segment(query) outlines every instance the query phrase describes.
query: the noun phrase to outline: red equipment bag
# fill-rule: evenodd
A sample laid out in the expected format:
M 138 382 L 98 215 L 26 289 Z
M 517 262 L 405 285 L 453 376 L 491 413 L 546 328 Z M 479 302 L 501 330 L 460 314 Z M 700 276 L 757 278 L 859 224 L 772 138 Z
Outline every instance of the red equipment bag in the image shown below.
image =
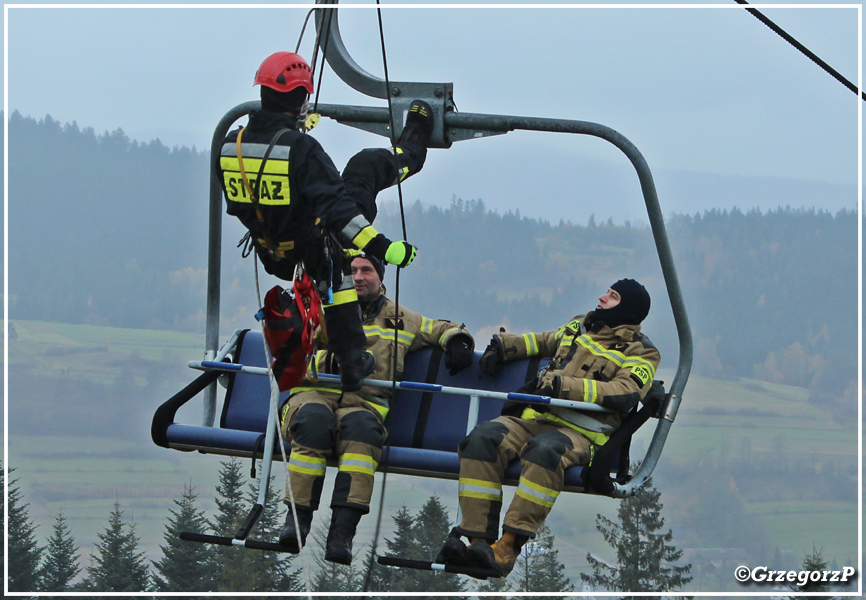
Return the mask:
M 303 273 L 300 279 L 295 279 L 292 293 L 279 286 L 272 287 L 265 296 L 263 311 L 264 317 L 264 335 L 273 358 L 272 368 L 281 392 L 286 391 L 303 383 L 307 367 L 307 360 L 313 349 L 314 333 L 320 322 L 321 301 L 315 286 L 307 274 Z

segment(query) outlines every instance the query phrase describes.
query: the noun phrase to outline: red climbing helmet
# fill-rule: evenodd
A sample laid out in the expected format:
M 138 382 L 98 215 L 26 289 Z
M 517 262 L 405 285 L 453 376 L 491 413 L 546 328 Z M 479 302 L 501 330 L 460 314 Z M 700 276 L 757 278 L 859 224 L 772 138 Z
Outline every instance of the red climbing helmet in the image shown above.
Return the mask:
M 289 52 L 276 52 L 265 59 L 259 68 L 255 76 L 254 85 L 261 85 L 279 92 L 289 92 L 299 87 L 303 87 L 309 94 L 313 93 L 312 71 L 308 64 L 300 55 Z

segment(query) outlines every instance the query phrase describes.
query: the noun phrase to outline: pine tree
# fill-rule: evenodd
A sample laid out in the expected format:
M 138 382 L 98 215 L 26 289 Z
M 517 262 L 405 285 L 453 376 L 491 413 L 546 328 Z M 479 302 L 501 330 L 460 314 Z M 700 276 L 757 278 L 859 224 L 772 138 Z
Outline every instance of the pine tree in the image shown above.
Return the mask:
M 241 462 L 233 457 L 228 461 L 222 461 L 219 476 L 219 483 L 215 489 L 218 495 L 215 499 L 218 511 L 213 525 L 218 536 L 234 537 L 246 514 L 243 489 L 244 481 Z M 250 567 L 252 557 L 250 551 L 245 551 L 237 547 L 228 547 L 220 546 L 216 548 L 216 590 L 221 592 L 248 591 L 252 590 L 256 583 L 256 576 Z
M 301 586 L 300 574 L 297 570 L 292 572 L 291 568 L 294 556 L 286 553 L 268 552 L 255 552 L 252 558 L 252 566 L 260 575 L 260 583 L 256 591 L 271 591 L 278 592 L 301 591 Z M 250 537 L 267 541 L 276 541 L 284 523 L 284 516 L 282 508 L 282 494 L 275 491 L 275 478 L 271 478 L 267 491 L 264 509 L 252 531 Z M 258 486 L 250 485 L 247 496 L 248 506 L 252 506 L 258 499 Z
M 394 537 L 385 539 L 385 555 L 428 561 L 434 560 L 451 529 L 450 523 L 445 508 L 437 496 L 433 494 L 414 517 L 404 505 L 392 518 L 395 526 Z M 369 591 L 425 592 L 429 593 L 465 591 L 466 587 L 461 577 L 455 574 L 438 571 L 427 571 L 391 568 L 374 565 Z
M 216 590 L 222 592 L 299 591 L 302 586 L 299 573 L 289 571 L 293 557 L 289 555 L 221 546 L 216 548 Z M 242 464 L 238 459 L 232 458 L 221 463 L 216 501 L 218 512 L 213 525 L 217 535 L 233 537 L 257 499 L 257 491 L 251 486 L 246 494 L 244 488 L 245 477 L 242 472 Z M 280 500 L 271 483 L 266 499 L 266 506 L 250 535 L 251 538 L 271 540 L 275 539 L 282 525 L 279 508 Z
M 159 546 L 164 556 L 160 561 L 151 561 L 156 571 L 154 575 L 155 590 L 160 592 L 209 591 L 213 589 L 214 570 L 213 549 L 211 545 L 186 542 L 180 539 L 179 532 L 205 533 L 209 526 L 203 511 L 196 509 L 195 504 L 198 497 L 192 485 L 185 484 L 181 498 L 173 500 L 178 510 L 170 510 L 171 516 L 165 526 L 164 540 L 167 544 Z
M 802 563 L 802 571 L 809 572 L 822 572 L 828 569 L 828 562 L 823 558 L 822 551 L 817 549 L 813 546 L 811 554 L 805 554 Z M 827 592 L 831 590 L 830 586 L 828 582 L 810 580 L 802 585 L 794 585 L 790 586 L 791 591 L 800 593 L 805 592 Z M 833 596 L 817 597 L 818 600 L 830 600 Z M 798 598 L 795 595 L 792 599 Z
M 78 549 L 75 545 L 75 541 L 67 525 L 63 515 L 60 511 L 55 520 L 52 536 L 48 540 L 45 550 L 45 557 L 41 568 L 42 580 L 42 591 L 53 592 L 64 592 L 73 591 L 72 581 L 81 571 L 78 558 Z
M 504 577 L 499 577 L 497 578 L 491 578 L 475 585 L 475 591 L 477 595 L 482 596 L 486 594 L 501 593 L 506 593 L 514 591 L 510 578 Z
M 407 558 L 412 550 L 413 540 L 413 530 L 414 520 L 405 504 L 392 518 L 395 526 L 394 538 L 385 538 L 385 555 Z M 405 590 L 407 580 L 413 579 L 406 570 L 380 566 L 374 559 L 368 589 L 373 592 L 380 591 L 386 591 Z M 370 564 L 369 552 L 365 559 L 365 566 Z
M 100 542 L 95 544 L 96 554 L 92 556 L 92 563 L 88 566 L 85 586 L 88 591 L 107 592 L 133 592 L 148 591 L 150 575 L 144 554 L 138 551 L 140 541 L 135 532 L 135 524 L 124 522 L 119 500 L 116 500 L 109 519 L 109 524 L 103 533 L 96 534 Z
M 558 550 L 554 549 L 554 536 L 546 524 L 542 524 L 538 531 L 535 539 L 531 540 L 523 546 L 515 565 L 515 582 L 516 586 L 515 591 L 522 592 L 569 592 L 574 591 L 574 587 L 569 578 L 563 576 L 565 566 L 558 561 Z
M 352 592 L 361 590 L 364 583 L 365 573 L 355 568 L 354 564 L 360 564 L 358 560 L 360 548 L 354 548 L 352 565 L 342 565 L 324 560 L 326 541 L 331 520 L 331 515 L 329 514 L 326 521 L 313 528 L 307 541 L 307 545 L 313 557 L 316 569 L 312 577 L 311 586 L 313 592 L 342 592 L 333 598 L 346 597 L 345 592 Z
M 411 530 L 412 542 L 408 557 L 420 560 L 433 561 L 452 528 L 446 509 L 437 496 L 433 494 L 415 516 L 413 525 Z M 440 571 L 417 571 L 413 576 L 407 587 L 398 591 L 427 592 L 456 592 L 465 591 L 466 587 L 459 575 Z
M 17 592 L 40 591 L 40 559 L 43 549 L 38 547 L 35 533 L 36 527 L 32 522 L 29 516 L 28 509 L 29 504 L 23 503 L 23 498 L 17 485 L 18 479 L 14 479 L 10 482 L 8 506 L 9 519 L 8 526 L 8 590 Z M 11 474 L 15 469 L 10 469 Z
M 666 533 L 657 533 L 665 526 L 661 513 L 660 492 L 654 488 L 651 479 L 638 489 L 635 495 L 621 501 L 618 511 L 619 522 L 615 523 L 599 514 L 596 519 L 596 526 L 616 554 L 616 565 L 608 565 L 587 553 L 587 559 L 594 572 L 590 575 L 581 574 L 581 579 L 599 589 L 614 591 L 676 591 L 693 579 L 689 574 L 692 565 L 678 566 L 674 565 L 682 556 L 682 552 L 672 545 L 673 535 L 669 529 Z

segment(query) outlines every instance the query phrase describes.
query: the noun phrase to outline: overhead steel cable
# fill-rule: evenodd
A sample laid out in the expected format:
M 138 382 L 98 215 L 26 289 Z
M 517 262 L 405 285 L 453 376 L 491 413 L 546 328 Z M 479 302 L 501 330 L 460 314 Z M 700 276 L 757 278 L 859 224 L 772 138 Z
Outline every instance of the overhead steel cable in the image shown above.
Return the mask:
M 733 0 L 739 4 L 747 6 L 746 10 L 798 50 L 851 91 L 861 96 L 861 99 L 866 100 L 866 93 L 862 92 L 858 87 L 842 75 L 801 43 L 794 38 L 756 8 L 750 6 L 746 0 Z

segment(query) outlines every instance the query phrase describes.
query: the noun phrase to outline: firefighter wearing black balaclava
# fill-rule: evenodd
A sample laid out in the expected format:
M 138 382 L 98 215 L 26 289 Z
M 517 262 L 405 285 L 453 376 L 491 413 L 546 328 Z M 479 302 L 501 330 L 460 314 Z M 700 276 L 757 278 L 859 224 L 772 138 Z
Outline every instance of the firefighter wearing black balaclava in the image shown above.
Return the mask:
M 494 376 L 503 362 L 535 356 L 551 357 L 551 362 L 521 391 L 570 400 L 597 404 L 617 411 L 600 413 L 561 407 L 507 403 L 501 417 L 480 424 L 459 444 L 460 466 L 458 494 L 462 520 L 446 541 L 436 562 L 482 567 L 497 570 L 505 577 L 511 570 L 522 545 L 536 534 L 563 487 L 564 470 L 573 465 L 589 465 L 596 449 L 603 445 L 619 425 L 622 417 L 649 392 L 661 355 L 639 327 L 650 310 L 650 297 L 643 285 L 629 278 L 615 282 L 600 298 L 595 310 L 574 318 L 558 329 L 541 333 L 495 334 L 480 360 L 483 372 Z M 500 518 L 504 472 L 509 462 L 519 457 L 523 465 L 517 489 L 504 519 L 500 538 Z M 460 540 L 465 535 L 470 545 Z
M 373 227 L 378 192 L 420 171 L 425 161 L 428 143 L 434 126 L 431 106 L 419 99 L 411 103 L 400 138 L 394 148 L 366 149 L 352 157 L 341 175 L 319 143 L 304 131 L 308 96 L 314 92 L 312 73 L 306 61 L 296 53 L 276 52 L 263 61 L 256 74 L 254 84 L 260 86 L 261 109 L 250 113 L 248 125 L 228 134 L 216 158 L 219 177 L 227 203 L 227 213 L 236 216 L 250 232 L 249 241 L 267 272 L 284 280 L 293 281 L 297 264 L 302 263 L 322 295 L 326 327 L 329 333 L 329 348 L 339 362 L 342 387 L 346 392 L 360 389 L 360 381 L 375 368 L 375 358 L 364 350 L 366 340 L 361 323 L 357 296 L 351 279 L 349 261 L 343 257 L 343 248 L 363 250 L 385 262 L 404 267 L 412 263 L 417 249 L 404 241 L 391 241 Z

